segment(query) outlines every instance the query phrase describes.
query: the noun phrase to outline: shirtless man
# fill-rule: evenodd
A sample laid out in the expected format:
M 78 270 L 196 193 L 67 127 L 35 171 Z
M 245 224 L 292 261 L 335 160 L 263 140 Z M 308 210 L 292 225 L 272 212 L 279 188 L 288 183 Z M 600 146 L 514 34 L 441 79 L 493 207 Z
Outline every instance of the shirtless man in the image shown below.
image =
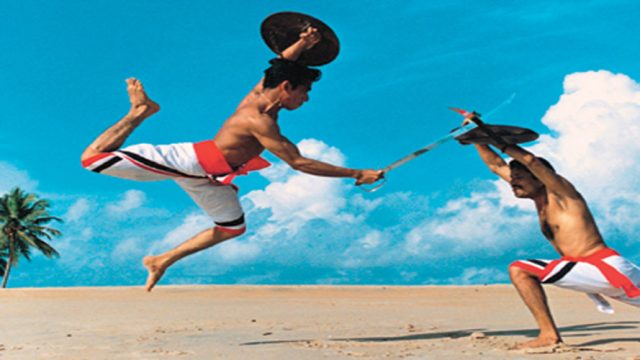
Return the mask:
M 532 199 L 535 204 L 542 232 L 562 258 L 554 261 L 534 259 L 516 261 L 509 266 L 510 279 L 537 322 L 540 332 L 536 339 L 516 345 L 517 348 L 525 348 L 549 346 L 563 342 L 550 312 L 545 294 L 541 285 L 550 283 L 557 286 L 587 293 L 592 299 L 607 303 L 599 294 L 603 294 L 620 301 L 636 306 L 640 306 L 640 291 L 637 286 L 640 282 L 640 268 L 623 258 L 612 249 L 606 246 L 585 200 L 569 181 L 556 173 L 552 166 L 544 159 L 536 156 L 516 145 L 498 144 L 513 160 L 508 164 L 495 152 L 488 145 L 475 145 L 481 158 L 491 171 L 510 184 L 516 197 Z
M 148 144 L 139 144 L 120 149 L 129 135 L 147 118 L 159 111 L 159 106 L 147 96 L 140 81 L 132 78 L 126 80 L 131 106 L 129 113 L 98 137 L 81 155 L 82 165 L 89 170 L 122 178 L 144 181 L 174 179 L 215 222 L 215 227 L 205 230 L 171 250 L 159 255 L 145 257 L 142 262 L 149 272 L 145 290 L 151 291 L 169 266 L 184 257 L 240 235 L 245 231 L 244 214 L 238 200 L 237 189 L 231 183 L 232 178 L 270 165 L 258 155 L 267 149 L 296 170 L 319 176 L 351 178 L 356 179 L 356 185 L 373 183 L 381 177 L 381 171 L 349 169 L 303 157 L 296 146 L 281 134 L 277 121 L 280 109 L 295 110 L 307 101 L 312 82 L 319 80 L 320 71 L 294 62 L 302 53 L 319 42 L 320 36 L 315 28 L 310 28 L 300 34 L 299 40 L 283 51 L 279 58 L 271 61 L 272 66 L 265 71 L 265 76 L 242 101 L 234 113 L 226 120 L 213 140 L 196 143 L 186 143 L 156 146 Z

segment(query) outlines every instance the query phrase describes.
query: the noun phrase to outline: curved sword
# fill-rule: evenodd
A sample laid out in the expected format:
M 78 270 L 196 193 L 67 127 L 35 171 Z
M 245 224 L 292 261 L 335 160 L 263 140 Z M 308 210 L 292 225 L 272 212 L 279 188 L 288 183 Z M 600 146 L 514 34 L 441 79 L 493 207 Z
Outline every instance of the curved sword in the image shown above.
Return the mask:
M 390 164 L 382 169 L 382 176 L 379 184 L 371 188 L 360 186 L 364 191 L 370 192 L 374 192 L 381 188 L 386 182 L 385 174 L 394 169 L 439 146 L 478 127 L 478 126 L 474 121 L 461 127 L 456 128 L 449 133 L 449 134 L 438 139 L 426 146 Z

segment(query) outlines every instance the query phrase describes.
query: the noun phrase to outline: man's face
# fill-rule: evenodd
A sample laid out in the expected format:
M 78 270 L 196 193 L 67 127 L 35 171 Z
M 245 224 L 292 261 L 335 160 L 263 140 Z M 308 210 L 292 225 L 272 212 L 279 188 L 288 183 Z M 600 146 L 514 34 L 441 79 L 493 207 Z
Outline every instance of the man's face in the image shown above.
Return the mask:
M 519 198 L 531 198 L 536 195 L 539 191 L 543 190 L 544 186 L 533 174 L 526 170 L 521 168 L 511 169 L 511 183 L 512 190 L 515 196 Z
M 309 97 L 308 92 L 312 90 L 310 85 L 300 85 L 294 88 L 291 84 L 287 82 L 284 87 L 284 90 L 282 95 L 281 100 L 282 107 L 289 110 L 293 110 L 299 108 L 303 103 L 308 101 Z

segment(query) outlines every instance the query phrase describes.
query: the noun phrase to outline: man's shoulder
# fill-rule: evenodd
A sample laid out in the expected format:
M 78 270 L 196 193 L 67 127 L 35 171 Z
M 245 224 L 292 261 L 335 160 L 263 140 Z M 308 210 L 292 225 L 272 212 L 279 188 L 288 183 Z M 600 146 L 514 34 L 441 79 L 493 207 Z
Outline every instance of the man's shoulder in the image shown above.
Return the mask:
M 581 196 L 579 192 L 573 183 L 565 177 L 561 175 L 556 173 L 559 182 L 562 186 L 561 187 L 563 194 L 563 195 L 567 196 L 576 197 L 580 197 L 581 199 Z
M 557 202 L 565 205 L 571 208 L 578 206 L 579 208 L 586 207 L 588 208 L 587 202 L 582 195 L 569 180 L 559 175 L 559 180 L 561 184 L 556 191 L 548 191 L 547 193 L 550 200 L 553 199 Z M 574 204 L 573 206 L 569 206 L 570 204 Z
M 239 109 L 227 120 L 230 122 L 245 127 L 252 129 L 261 130 L 266 130 L 272 128 L 277 128 L 277 123 L 275 119 L 271 116 L 263 113 L 254 109 L 247 108 L 249 109 Z
M 269 115 L 261 112 L 257 109 L 252 107 L 242 107 L 244 108 L 239 108 L 230 116 L 228 120 L 240 121 L 253 122 L 272 122 L 275 120 Z

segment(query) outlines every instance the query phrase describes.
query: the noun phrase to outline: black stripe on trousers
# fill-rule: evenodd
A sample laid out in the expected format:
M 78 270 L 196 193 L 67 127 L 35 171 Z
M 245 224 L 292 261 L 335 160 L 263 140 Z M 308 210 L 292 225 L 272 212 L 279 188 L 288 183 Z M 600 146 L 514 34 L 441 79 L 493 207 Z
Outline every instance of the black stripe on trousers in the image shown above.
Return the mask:
M 92 171 L 99 173 L 110 167 L 118 162 L 122 160 L 122 158 L 115 156 L 113 158 L 105 162 L 99 166 L 93 169 Z
M 541 261 L 543 260 L 531 259 L 527 259 L 527 261 L 534 263 L 540 266 L 545 267 L 547 266 L 547 262 Z
M 576 265 L 576 262 L 568 262 L 562 269 L 552 276 L 543 282 L 543 283 L 547 284 L 548 283 L 554 283 L 558 281 L 568 274 L 572 268 Z
M 143 157 L 137 154 L 128 151 L 118 150 L 121 152 L 132 158 L 137 161 L 146 165 L 150 167 L 177 175 L 185 177 L 194 178 L 207 178 L 202 176 L 196 176 L 183 173 L 179 171 L 157 163 Z
M 219 226 L 224 227 L 236 226 L 244 224 L 245 220 L 244 218 L 244 214 L 238 218 L 234 220 L 226 222 L 215 222 L 215 224 Z

